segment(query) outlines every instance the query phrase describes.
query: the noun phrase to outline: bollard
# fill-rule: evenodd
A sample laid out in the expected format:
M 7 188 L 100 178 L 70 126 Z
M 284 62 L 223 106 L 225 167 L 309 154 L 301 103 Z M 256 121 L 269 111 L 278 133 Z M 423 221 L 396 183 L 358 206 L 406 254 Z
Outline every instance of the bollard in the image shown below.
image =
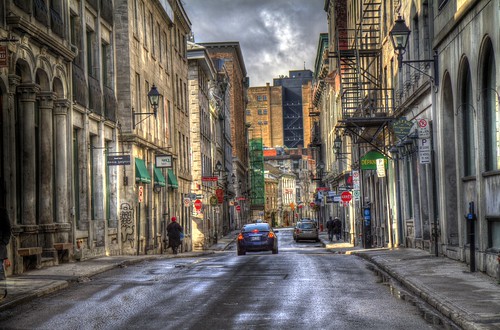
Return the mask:
M 474 202 L 470 202 L 469 205 L 469 212 L 465 217 L 467 221 L 468 225 L 469 235 L 469 239 L 470 265 L 470 272 L 475 272 L 476 268 L 475 263 L 475 225 L 476 215 L 474 212 Z

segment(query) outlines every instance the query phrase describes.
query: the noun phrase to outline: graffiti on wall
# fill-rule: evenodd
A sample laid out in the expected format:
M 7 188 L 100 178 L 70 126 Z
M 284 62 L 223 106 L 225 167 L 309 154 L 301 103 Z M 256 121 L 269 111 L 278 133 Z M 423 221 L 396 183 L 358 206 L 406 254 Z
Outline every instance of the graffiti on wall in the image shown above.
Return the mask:
M 122 243 L 130 242 L 129 243 L 132 248 L 134 245 L 134 225 L 133 208 L 127 203 L 122 203 L 120 207 L 120 216 L 122 229 L 121 232 Z

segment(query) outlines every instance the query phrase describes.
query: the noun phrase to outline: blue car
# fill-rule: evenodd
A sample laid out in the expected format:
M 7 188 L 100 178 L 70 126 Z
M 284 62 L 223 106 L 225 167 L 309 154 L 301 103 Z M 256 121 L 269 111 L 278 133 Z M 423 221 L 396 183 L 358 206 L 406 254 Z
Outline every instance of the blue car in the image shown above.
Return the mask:
M 255 223 L 251 224 L 246 224 L 242 229 L 237 238 L 237 255 L 244 255 L 248 252 L 265 251 L 272 251 L 273 255 L 278 253 L 278 244 L 277 231 L 274 231 L 270 225 L 266 223 Z

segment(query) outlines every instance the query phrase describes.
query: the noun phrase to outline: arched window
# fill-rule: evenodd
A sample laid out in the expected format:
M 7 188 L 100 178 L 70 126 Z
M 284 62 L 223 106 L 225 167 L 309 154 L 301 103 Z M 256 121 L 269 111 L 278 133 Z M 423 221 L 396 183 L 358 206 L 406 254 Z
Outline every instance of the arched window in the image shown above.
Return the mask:
M 470 69 L 467 60 L 462 65 L 460 105 L 462 110 L 463 136 L 463 140 L 464 156 L 463 160 L 464 164 L 464 176 L 471 176 L 476 174 L 475 157 L 475 133 L 474 112 L 472 92 L 472 86 Z
M 483 59 L 483 72 L 481 89 L 482 93 L 481 97 L 484 114 L 484 133 L 485 159 L 485 171 L 500 170 L 500 116 L 498 100 L 498 95 L 496 89 L 496 68 L 493 50 L 489 41 Z

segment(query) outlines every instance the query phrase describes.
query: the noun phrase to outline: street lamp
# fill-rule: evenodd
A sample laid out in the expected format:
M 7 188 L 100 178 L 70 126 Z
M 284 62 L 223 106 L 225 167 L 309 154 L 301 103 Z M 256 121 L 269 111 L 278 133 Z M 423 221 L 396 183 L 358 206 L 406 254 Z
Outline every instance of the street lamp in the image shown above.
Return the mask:
M 395 52 L 398 57 L 398 68 L 401 69 L 403 64 L 407 64 L 408 65 L 417 71 L 429 77 L 433 82 L 435 86 L 438 86 L 438 55 L 436 51 L 434 54 L 433 59 L 417 60 L 403 60 L 403 55 L 406 51 L 406 49 L 411 31 L 405 23 L 404 19 L 399 15 L 398 18 L 395 22 L 393 27 L 389 33 Z M 412 63 L 434 63 L 434 75 L 432 76 L 426 72 L 412 65 Z
M 399 15 L 392 29 L 389 33 L 393 46 L 398 57 L 399 68 L 402 68 L 402 57 L 406 50 L 409 38 L 410 32 L 409 28 L 407 27 L 403 18 Z
M 405 53 L 411 31 L 407 26 L 401 16 L 399 16 L 389 34 L 395 51 L 398 57 L 398 68 L 401 69 L 403 64 L 407 65 L 430 78 L 431 84 L 432 102 L 431 100 L 432 107 L 431 112 L 433 118 L 436 118 L 436 97 L 434 92 L 434 88 L 439 85 L 439 78 L 438 55 L 437 51 L 435 51 L 432 59 L 416 60 L 403 60 L 403 54 Z M 431 217 L 433 217 L 434 233 L 435 255 L 438 256 L 438 224 L 435 209 L 436 209 L 435 200 L 437 192 L 436 191 L 436 178 L 435 171 L 434 148 L 431 149 L 431 164 L 432 188 L 434 196 L 434 201 L 432 202 L 431 213 Z M 433 74 L 431 75 L 424 71 L 412 65 L 414 63 L 433 63 Z M 432 137 L 437 135 L 432 131 Z
M 218 160 L 215 166 L 215 169 L 214 173 L 217 173 L 218 177 L 219 176 L 222 170 L 222 165 L 220 161 Z
M 133 127 L 135 130 L 135 127 L 149 117 L 149 116 L 154 115 L 155 119 L 157 116 L 157 111 L 159 106 L 159 102 L 161 94 L 158 92 L 157 88 L 153 83 L 153 85 L 147 95 L 148 97 L 149 102 L 153 109 L 153 112 L 137 113 L 132 110 L 132 115 Z M 144 118 L 138 122 L 135 121 L 135 116 L 144 116 L 142 115 L 146 115 L 148 116 Z

